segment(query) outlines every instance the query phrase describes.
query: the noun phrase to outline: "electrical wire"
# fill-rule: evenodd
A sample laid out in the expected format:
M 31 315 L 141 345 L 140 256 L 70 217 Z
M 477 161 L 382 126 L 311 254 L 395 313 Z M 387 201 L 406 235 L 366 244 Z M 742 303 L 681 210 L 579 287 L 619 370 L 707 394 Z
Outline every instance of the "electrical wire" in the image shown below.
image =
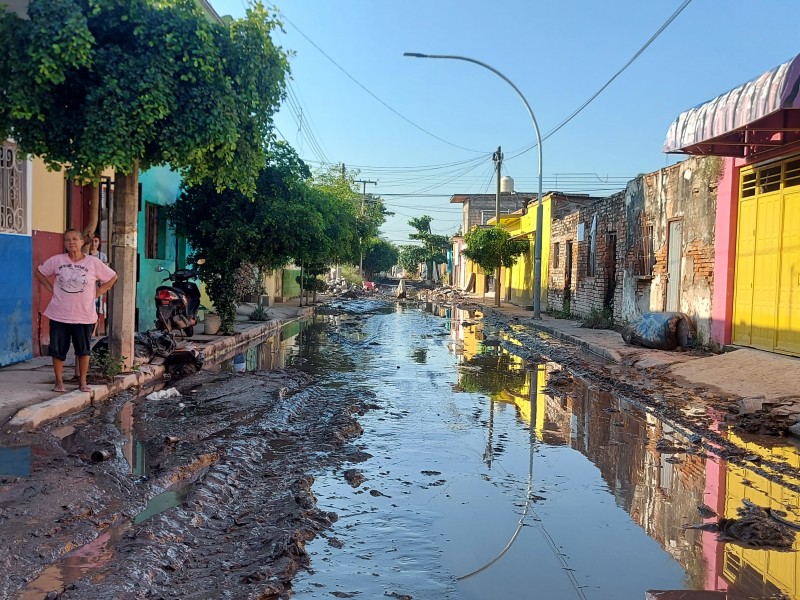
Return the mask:
M 467 148 L 453 143 L 440 137 L 417 124 L 395 109 L 370 90 L 352 75 L 323 50 L 310 38 L 291 21 L 283 12 L 281 17 L 294 28 L 303 37 L 323 55 L 349 78 L 367 93 L 389 110 L 417 129 L 439 141 L 456 148 L 470 152 L 485 154 L 486 151 Z
M 581 112 L 596 98 L 621 74 L 642 54 L 679 15 L 693 0 L 685 0 L 673 13 L 631 58 L 625 65 L 621 68 L 596 92 L 587 100 L 554 128 L 542 136 L 542 141 L 550 137 L 562 128 Z M 515 158 L 530 151 L 537 146 L 536 141 L 519 152 L 512 155 L 510 159 Z

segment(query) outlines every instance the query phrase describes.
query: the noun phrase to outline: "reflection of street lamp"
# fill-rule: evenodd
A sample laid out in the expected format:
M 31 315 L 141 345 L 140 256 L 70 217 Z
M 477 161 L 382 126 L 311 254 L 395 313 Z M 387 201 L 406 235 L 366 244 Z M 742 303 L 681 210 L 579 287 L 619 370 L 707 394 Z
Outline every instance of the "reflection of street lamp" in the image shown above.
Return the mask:
M 460 60 L 479 65 L 493 72 L 509 84 L 520 98 L 528 111 L 533 124 L 537 140 L 538 158 L 538 185 L 536 231 L 536 236 L 534 254 L 534 281 L 533 304 L 533 317 L 537 319 L 541 318 L 540 312 L 541 278 L 542 234 L 543 209 L 542 198 L 542 142 L 537 122 L 530 106 L 521 92 L 511 80 L 496 69 L 487 64 L 472 58 L 455 55 L 440 55 L 406 52 L 403 56 L 422 58 L 449 59 Z

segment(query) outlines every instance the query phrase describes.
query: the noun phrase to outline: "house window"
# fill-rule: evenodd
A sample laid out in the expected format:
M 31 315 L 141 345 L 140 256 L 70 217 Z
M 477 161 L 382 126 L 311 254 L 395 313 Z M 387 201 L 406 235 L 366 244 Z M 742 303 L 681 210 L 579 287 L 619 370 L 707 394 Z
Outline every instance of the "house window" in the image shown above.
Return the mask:
M 0 143 L 0 232 L 7 233 L 27 233 L 27 223 L 25 189 L 24 164 L 19 158 L 15 143 Z
M 555 242 L 553 246 L 553 268 L 559 268 L 560 264 L 560 242 Z
M 162 260 L 166 259 L 166 251 L 167 225 L 163 207 L 149 203 L 145 203 L 145 258 Z

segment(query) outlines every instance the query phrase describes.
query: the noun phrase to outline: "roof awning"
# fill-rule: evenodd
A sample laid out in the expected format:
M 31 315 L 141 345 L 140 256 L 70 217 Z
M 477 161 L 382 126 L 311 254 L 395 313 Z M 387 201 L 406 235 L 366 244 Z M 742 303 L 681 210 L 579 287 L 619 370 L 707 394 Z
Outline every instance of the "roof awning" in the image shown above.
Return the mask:
M 793 59 L 749 82 L 679 115 L 669 128 L 663 148 L 663 152 L 674 153 L 743 157 L 750 156 L 800 141 L 800 54 Z

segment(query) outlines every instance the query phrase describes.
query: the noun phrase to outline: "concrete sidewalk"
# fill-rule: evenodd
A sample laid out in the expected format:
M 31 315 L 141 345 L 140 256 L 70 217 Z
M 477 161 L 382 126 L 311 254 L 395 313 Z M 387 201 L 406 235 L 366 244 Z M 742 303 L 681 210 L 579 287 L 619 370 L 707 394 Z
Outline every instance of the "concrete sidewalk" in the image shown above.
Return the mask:
M 514 317 L 520 325 L 539 330 L 613 362 L 641 369 L 659 368 L 673 376 L 677 382 L 689 386 L 701 386 L 715 389 L 721 393 L 743 397 L 764 397 L 767 401 L 800 396 L 800 358 L 743 347 L 721 354 L 655 350 L 626 345 L 619 332 L 608 330 L 598 330 L 582 328 L 579 321 L 568 319 L 557 319 L 544 315 L 541 320 L 534 320 L 530 311 L 514 305 L 504 303 L 499 307 L 494 306 L 494 299 L 475 297 L 469 299 L 483 305 L 486 311 L 494 311 Z
M 143 386 L 161 379 L 164 373 L 164 366 L 145 364 L 138 371 L 118 376 L 109 384 L 91 385 L 92 392 L 82 392 L 77 389 L 77 382 L 68 381 L 74 370 L 74 356 L 70 355 L 65 364 L 64 374 L 67 393 L 53 392 L 54 379 L 50 357 L 38 357 L 28 361 L 0 368 L 0 422 L 4 430 L 13 429 L 30 430 L 62 416 L 76 412 L 133 387 Z M 299 307 L 299 299 L 285 303 L 275 304 L 267 309 L 272 320 L 261 322 L 248 321 L 247 316 L 256 305 L 242 305 L 238 311 L 236 333 L 230 336 L 204 335 L 201 324 L 196 329 L 197 333 L 191 338 L 178 339 L 178 348 L 202 350 L 207 364 L 212 364 L 221 356 L 234 353 L 245 348 L 261 339 L 277 333 L 284 324 L 313 315 L 314 307 Z

